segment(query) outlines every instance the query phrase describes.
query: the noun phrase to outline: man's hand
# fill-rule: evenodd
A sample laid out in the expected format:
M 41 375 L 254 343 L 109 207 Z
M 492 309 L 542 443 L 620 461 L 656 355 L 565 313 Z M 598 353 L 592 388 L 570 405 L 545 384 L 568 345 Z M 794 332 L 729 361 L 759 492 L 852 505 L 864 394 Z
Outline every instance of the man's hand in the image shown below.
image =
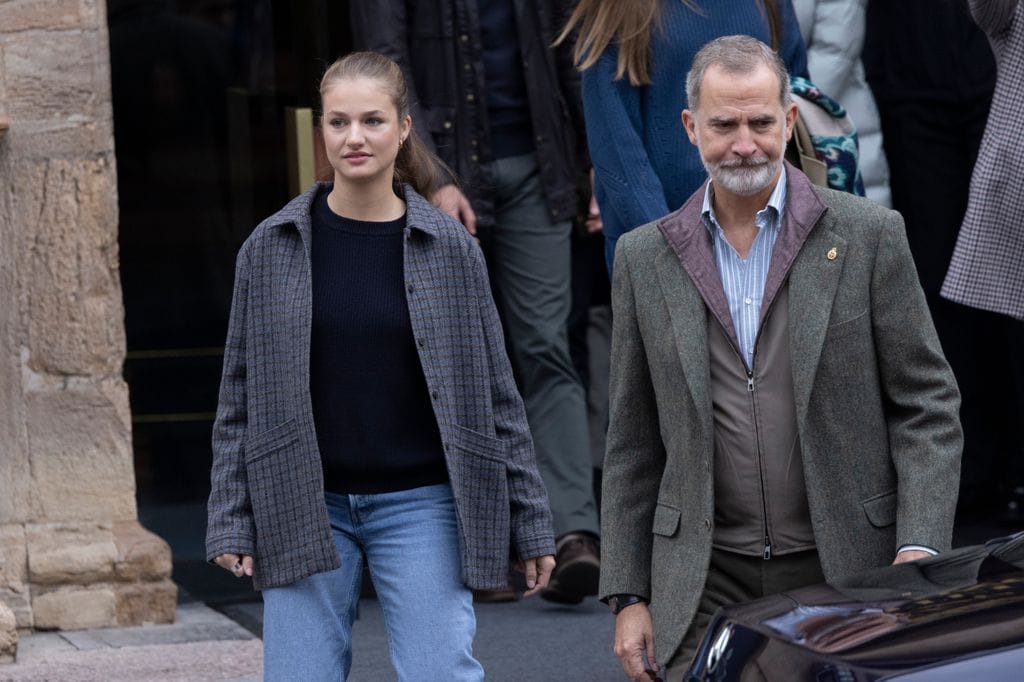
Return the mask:
M 527 559 L 519 564 L 517 568 L 525 574 L 526 582 L 529 589 L 522 596 L 528 597 L 536 593 L 547 586 L 556 563 L 553 555 L 543 555 L 545 556 Z
M 925 558 L 932 556 L 929 552 L 918 550 L 908 550 L 897 553 L 893 564 L 899 564 Z
M 246 555 L 241 555 L 226 553 L 218 556 L 213 560 L 216 564 L 232 573 L 236 577 L 253 576 L 253 557 Z
M 657 679 L 658 668 L 655 655 L 652 619 L 647 605 L 641 602 L 624 607 L 616 617 L 614 651 L 628 678 L 636 682 L 648 682 Z
M 448 184 L 437 190 L 430 199 L 433 204 L 442 211 L 459 221 L 464 225 L 471 235 L 476 236 L 476 216 L 468 200 L 462 192 L 454 184 Z

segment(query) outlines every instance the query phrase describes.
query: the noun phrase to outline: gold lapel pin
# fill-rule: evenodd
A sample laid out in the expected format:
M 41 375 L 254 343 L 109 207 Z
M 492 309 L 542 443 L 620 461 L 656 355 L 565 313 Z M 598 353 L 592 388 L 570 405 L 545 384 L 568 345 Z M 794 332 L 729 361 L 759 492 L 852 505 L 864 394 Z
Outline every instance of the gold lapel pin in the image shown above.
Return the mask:
M 826 257 L 830 262 L 836 259 L 838 255 L 838 251 L 834 246 L 826 253 Z

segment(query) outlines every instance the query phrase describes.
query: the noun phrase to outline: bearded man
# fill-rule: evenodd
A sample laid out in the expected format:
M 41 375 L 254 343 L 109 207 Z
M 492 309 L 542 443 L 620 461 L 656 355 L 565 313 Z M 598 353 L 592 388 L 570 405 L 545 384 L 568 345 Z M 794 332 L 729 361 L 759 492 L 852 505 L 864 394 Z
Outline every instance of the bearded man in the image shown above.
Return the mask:
M 710 179 L 681 209 L 620 238 L 613 283 L 612 404 L 603 482 L 601 594 L 616 614 L 615 650 L 629 678 L 644 681 L 666 666 L 669 679 L 680 679 L 712 614 L 721 605 L 752 599 L 874 567 L 921 558 L 950 547 L 962 445 L 958 390 L 935 333 L 906 240 L 901 216 L 868 200 L 812 186 L 804 174 L 781 160 L 796 117 L 784 64 L 770 48 L 750 36 L 728 36 L 709 43 L 697 54 L 687 79 L 688 109 L 681 113 L 686 134 L 699 150 Z

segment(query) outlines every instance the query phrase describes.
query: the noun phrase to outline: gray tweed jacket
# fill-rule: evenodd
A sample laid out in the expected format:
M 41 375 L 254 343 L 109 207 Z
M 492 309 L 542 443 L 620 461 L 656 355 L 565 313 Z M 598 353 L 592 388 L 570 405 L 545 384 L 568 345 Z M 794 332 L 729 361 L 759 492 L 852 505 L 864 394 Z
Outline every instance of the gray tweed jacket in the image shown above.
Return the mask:
M 309 390 L 309 358 L 311 313 L 310 208 L 318 187 L 311 188 L 258 226 L 239 251 L 218 408 L 213 433 L 212 489 L 208 506 L 207 555 L 210 560 L 222 553 L 252 554 L 255 560 L 254 585 L 259 589 L 280 586 L 339 566 L 339 557 L 331 538 Z M 538 473 L 524 408 L 514 382 L 481 251 L 461 225 L 442 213 L 406 186 L 407 218 L 404 264 L 408 306 L 422 366 L 433 402 L 456 504 L 464 581 L 471 588 L 504 587 L 510 560 L 554 553 L 552 522 L 545 489 Z
M 972 176 L 968 206 L 942 290 L 943 296 L 959 303 L 1008 315 L 1024 320 L 1024 239 L 1024 190 L 1021 186 L 1021 178 L 1024 174 L 1024 156 L 1020 149 L 1020 121 L 1024 113 L 1024 0 L 970 0 L 970 9 L 977 23 L 988 35 L 997 59 L 998 78 L 986 127 Z
M 901 544 L 923 544 L 942 550 L 950 548 L 963 438 L 958 420 L 959 392 L 940 347 L 918 279 L 899 214 L 865 199 L 812 186 L 803 174 L 789 165 L 786 211 L 765 287 L 788 286 L 790 348 L 798 432 L 812 525 L 824 575 L 830 580 L 891 562 Z M 629 593 L 649 597 L 655 628 L 656 653 L 665 661 L 676 651 L 696 610 L 710 562 L 714 514 L 714 434 L 707 327 L 717 323 L 700 291 L 716 287 L 725 301 L 707 230 L 700 221 L 703 187 L 682 208 L 662 220 L 633 230 L 619 241 L 614 275 L 610 422 L 603 478 L 601 594 Z

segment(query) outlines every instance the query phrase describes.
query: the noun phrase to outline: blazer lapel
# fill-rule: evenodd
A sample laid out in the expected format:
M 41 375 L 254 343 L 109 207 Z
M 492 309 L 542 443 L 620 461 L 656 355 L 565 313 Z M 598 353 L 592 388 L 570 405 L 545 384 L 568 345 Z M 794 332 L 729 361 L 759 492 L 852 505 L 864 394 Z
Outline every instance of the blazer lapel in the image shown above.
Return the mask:
M 707 339 L 708 312 L 703 299 L 671 250 L 664 250 L 658 256 L 655 263 L 664 300 L 669 313 L 676 349 L 683 373 L 683 378 L 688 386 L 701 423 L 703 432 L 710 435 L 711 417 L 711 402 L 708 383 L 710 375 Z
M 844 239 L 829 229 L 831 221 L 826 218 L 822 227 L 809 235 L 793 264 L 789 280 L 789 301 L 791 357 L 797 419 L 801 429 L 805 421 L 812 389 L 844 263 L 847 243 Z

